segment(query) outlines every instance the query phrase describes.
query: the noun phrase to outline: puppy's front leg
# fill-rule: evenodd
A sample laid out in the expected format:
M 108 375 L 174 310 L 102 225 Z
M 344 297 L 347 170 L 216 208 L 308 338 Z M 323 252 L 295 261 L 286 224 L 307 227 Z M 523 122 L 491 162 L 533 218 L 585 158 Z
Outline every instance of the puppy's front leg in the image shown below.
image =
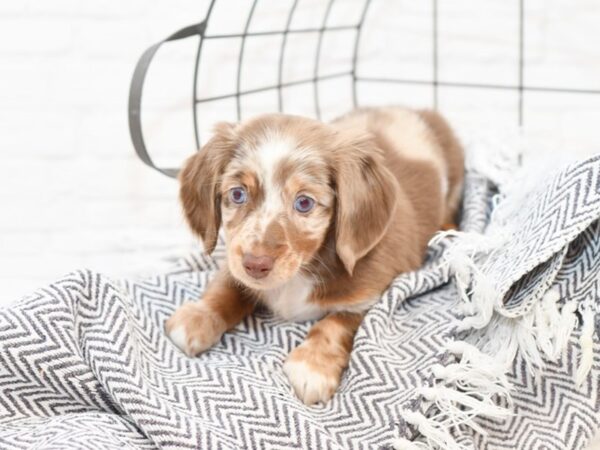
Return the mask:
M 206 350 L 219 341 L 224 332 L 238 324 L 244 317 L 251 313 L 255 305 L 253 301 L 241 292 L 226 269 L 222 269 L 208 286 L 201 301 L 186 303 L 179 307 L 166 323 L 166 331 L 171 340 L 189 356 L 194 356 Z
M 309 405 L 319 402 L 326 402 L 332 397 L 340 383 L 343 372 L 348 364 L 355 333 L 363 318 L 363 314 L 349 313 L 331 313 L 314 325 L 308 334 L 306 340 L 289 354 L 283 368 L 296 394 L 305 404 Z

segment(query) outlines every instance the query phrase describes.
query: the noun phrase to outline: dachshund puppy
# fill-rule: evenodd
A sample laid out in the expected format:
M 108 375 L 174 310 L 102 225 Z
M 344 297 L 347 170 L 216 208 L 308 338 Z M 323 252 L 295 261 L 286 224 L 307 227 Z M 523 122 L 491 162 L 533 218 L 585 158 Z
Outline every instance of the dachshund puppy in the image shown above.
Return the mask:
M 357 110 L 329 124 L 305 118 L 285 115 L 264 115 L 237 125 L 222 123 L 216 126 L 214 135 L 201 150 L 187 161 L 180 175 L 180 196 L 189 226 L 202 238 L 206 252 L 212 252 L 216 244 L 219 228 L 223 228 L 226 244 L 227 262 L 209 285 L 200 301 L 182 305 L 166 323 L 166 330 L 172 341 L 191 357 L 216 344 L 226 331 L 236 326 L 260 302 L 284 319 L 300 321 L 318 319 L 303 343 L 289 354 L 283 368 L 297 396 L 307 405 L 329 400 L 337 389 L 348 363 L 355 333 L 365 313 L 398 274 L 418 269 L 422 263 L 428 241 L 445 224 L 453 221 L 460 201 L 463 181 L 463 150 L 445 120 L 435 112 L 388 107 Z

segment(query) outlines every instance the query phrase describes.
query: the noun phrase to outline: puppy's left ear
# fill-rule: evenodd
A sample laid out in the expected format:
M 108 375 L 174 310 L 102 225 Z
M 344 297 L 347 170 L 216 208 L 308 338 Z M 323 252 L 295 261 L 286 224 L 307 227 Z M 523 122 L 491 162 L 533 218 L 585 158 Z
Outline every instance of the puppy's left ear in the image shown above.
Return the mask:
M 345 139 L 337 148 L 334 166 L 337 195 L 336 211 L 336 250 L 348 273 L 352 274 L 356 263 L 370 251 L 382 238 L 395 212 L 398 184 L 394 176 L 384 165 L 383 156 L 370 136 L 357 136 Z

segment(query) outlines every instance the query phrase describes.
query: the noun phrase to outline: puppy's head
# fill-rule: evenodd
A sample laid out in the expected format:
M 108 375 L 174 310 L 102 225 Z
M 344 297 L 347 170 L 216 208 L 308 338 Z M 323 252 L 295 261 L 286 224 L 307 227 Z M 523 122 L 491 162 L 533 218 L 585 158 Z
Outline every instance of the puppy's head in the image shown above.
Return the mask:
M 180 176 L 181 187 L 180 195 L 187 219 L 192 229 L 203 239 L 206 251 L 211 252 L 215 247 L 219 227 L 223 226 L 227 247 L 228 268 L 233 276 L 248 287 L 261 290 L 279 287 L 307 267 L 330 236 L 335 240 L 336 252 L 347 271 L 351 274 L 357 261 L 369 252 L 383 236 L 395 208 L 397 182 L 384 166 L 380 152 L 368 137 L 349 131 L 343 131 L 313 120 L 293 116 L 266 115 L 240 125 L 218 124 L 212 138 L 199 152 L 187 161 Z

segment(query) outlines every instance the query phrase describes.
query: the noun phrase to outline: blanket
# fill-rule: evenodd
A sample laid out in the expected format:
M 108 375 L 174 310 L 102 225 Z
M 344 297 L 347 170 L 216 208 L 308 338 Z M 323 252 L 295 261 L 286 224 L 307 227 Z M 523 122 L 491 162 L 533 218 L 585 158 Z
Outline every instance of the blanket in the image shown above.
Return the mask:
M 295 396 L 281 368 L 287 353 L 302 342 L 312 323 L 288 323 L 261 309 L 225 335 L 215 347 L 196 358 L 187 357 L 168 340 L 163 329 L 166 318 L 183 302 L 197 300 L 224 257 L 222 244 L 212 256 L 197 253 L 176 259 L 169 271 L 140 279 L 114 280 L 90 270 L 78 270 L 0 311 L 0 448 L 91 449 L 153 448 L 296 448 L 319 449 L 377 448 L 510 449 L 582 449 L 596 432 L 600 421 L 600 347 L 597 340 L 600 263 L 600 160 L 600 156 L 568 167 L 527 189 L 503 189 L 481 171 L 468 170 L 460 231 L 442 234 L 431 242 L 424 267 L 418 271 L 399 275 L 368 313 L 356 336 L 350 364 L 337 394 L 325 405 L 306 407 Z

